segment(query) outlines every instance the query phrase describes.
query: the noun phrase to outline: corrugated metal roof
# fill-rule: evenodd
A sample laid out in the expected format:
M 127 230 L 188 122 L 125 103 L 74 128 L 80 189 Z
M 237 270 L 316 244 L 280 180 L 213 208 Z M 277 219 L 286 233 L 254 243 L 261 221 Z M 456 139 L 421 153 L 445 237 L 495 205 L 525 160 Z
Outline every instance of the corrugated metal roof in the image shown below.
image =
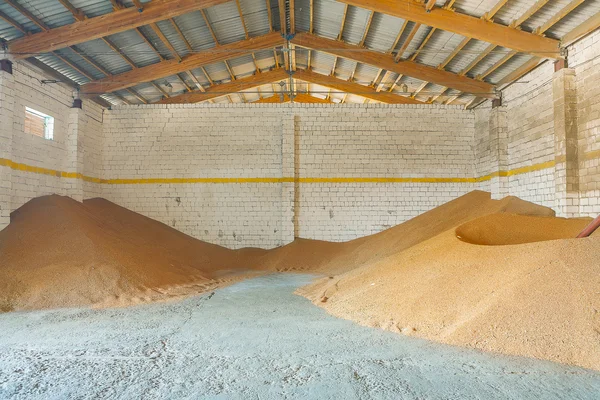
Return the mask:
M 204 19 L 199 11 L 197 11 L 173 18 L 175 21 L 187 40 L 195 51 L 207 50 L 215 46 L 215 43 L 206 24 Z
M 236 3 L 232 1 L 207 9 L 206 14 L 219 42 L 224 45 L 245 39 L 247 30 L 250 37 L 263 35 L 270 31 L 267 7 L 271 9 L 273 29 L 280 30 L 278 0 L 240 0 L 243 24 Z M 389 52 L 394 44 L 405 20 L 375 12 L 366 38 L 365 31 L 371 12 L 361 8 L 348 6 L 342 38 L 346 42 L 358 45 L 365 36 L 365 47 L 376 51 Z M 197 11 L 156 23 L 162 33 L 176 50 L 178 56 L 184 57 L 191 52 L 173 24 L 177 25 L 194 52 L 210 49 L 216 45 L 201 13 Z M 112 74 L 120 74 L 132 68 L 127 61 L 101 40 L 78 44 L 74 49 L 61 49 L 58 54 L 95 80 L 106 75 L 76 52 L 82 53 Z M 151 28 L 146 26 L 139 29 L 153 45 L 148 44 L 136 29 L 112 35 L 108 39 L 139 68 L 160 62 L 160 56 L 169 59 L 175 56 Z M 464 39 L 461 35 L 436 29 L 415 58 L 416 62 L 435 67 L 444 61 Z M 314 34 L 334 39 L 338 39 L 346 5 L 333 0 L 314 0 Z M 73 23 L 75 19 L 58 0 L 18 0 L 20 4 L 51 28 Z M 561 21 L 556 23 L 546 32 L 547 36 L 558 39 L 600 11 L 600 0 L 587 0 L 573 10 Z M 369 84 L 378 76 L 378 68 L 339 58 L 334 72 L 338 78 L 347 79 L 356 70 L 355 80 Z M 444 69 L 458 74 L 490 45 L 484 42 L 471 39 L 469 43 Z M 532 31 L 544 24 L 564 8 L 571 0 L 556 0 L 547 3 L 522 24 L 523 31 Z M 494 15 L 494 22 L 507 25 L 527 12 L 538 0 L 510 0 Z M 499 0 L 457 0 L 453 6 L 457 12 L 480 17 L 495 7 Z M 72 5 L 90 18 L 113 12 L 110 0 L 71 0 Z M 40 60 L 76 82 L 84 83 L 89 79 L 51 53 L 38 56 Z M 531 56 L 519 53 L 486 77 L 486 81 L 497 82 L 527 61 Z M 154 81 L 169 93 L 179 93 L 185 90 L 182 78 L 188 86 L 195 88 L 195 82 L 186 73 Z M 498 47 L 475 65 L 467 75 L 473 77 L 486 72 L 511 50 Z M 296 30 L 303 33 L 310 28 L 310 0 L 295 0 Z M 256 68 L 254 60 L 249 55 L 228 61 L 231 68 L 237 78 L 253 74 Z M 311 66 L 317 73 L 330 74 L 335 58 L 320 51 L 312 51 Z M 41 31 L 34 23 L 7 4 L 0 0 L 0 10 L 32 33 Z M 410 58 L 432 30 L 423 24 L 408 46 L 403 58 Z M 224 62 L 206 66 L 206 71 L 215 82 L 227 81 L 231 79 Z M 256 63 L 261 70 L 268 70 L 276 66 L 272 50 L 256 52 Z M 137 92 L 151 101 L 163 95 L 151 83 L 134 86 Z M 22 36 L 20 31 L 0 19 L 0 38 L 11 40 Z M 429 83 L 416 98 L 425 100 L 444 88 Z M 298 68 L 306 68 L 308 61 L 308 51 L 300 48 L 296 54 Z M 424 83 L 411 77 L 402 77 L 401 81 L 413 91 Z M 206 88 L 210 82 L 199 67 L 191 71 Z M 394 50 L 402 47 L 414 24 L 409 22 Z M 135 103 L 140 102 L 127 91 L 120 91 L 120 95 Z M 107 101 L 120 102 L 117 96 L 106 95 Z M 468 102 L 472 96 L 461 96 L 457 102 Z M 133 6 L 132 0 L 123 0 L 122 5 L 129 7 Z M 444 6 L 446 0 L 438 0 L 436 6 Z M 388 74 L 387 79 L 396 79 L 396 74 Z M 279 52 L 279 62 L 283 65 L 283 54 Z M 241 96 L 232 96 L 236 102 Z M 386 88 L 391 85 L 384 82 Z
M 365 47 L 382 52 L 387 52 L 391 50 L 398 35 L 401 29 L 404 24 L 405 20 L 379 13 L 375 13 L 365 43 Z
M 267 7 L 265 0 L 240 0 L 240 6 L 242 10 L 242 14 L 250 37 L 263 35 L 269 32 L 269 25 Z
M 350 6 L 347 13 L 342 38 L 343 41 L 353 44 L 359 44 L 363 38 L 371 12 L 361 8 Z
M 343 13 L 344 13 L 345 5 L 339 2 L 331 0 L 316 0 L 314 3 L 314 14 L 313 19 L 314 29 L 314 33 L 321 36 L 333 39 L 337 39 L 341 29 Z
M 50 28 L 54 28 L 73 23 L 75 20 L 72 14 L 57 1 L 39 0 L 21 0 L 17 2 L 32 14 L 43 22 L 47 26 Z
M 600 13 L 600 1 L 596 0 L 592 1 L 585 1 L 578 7 L 572 11 L 564 18 L 551 27 L 546 33 L 547 36 L 554 38 L 561 38 L 568 33 L 596 14 Z
M 236 42 L 245 39 L 245 33 L 243 24 L 234 1 L 225 3 L 206 9 L 206 14 L 211 25 L 220 44 L 226 44 Z

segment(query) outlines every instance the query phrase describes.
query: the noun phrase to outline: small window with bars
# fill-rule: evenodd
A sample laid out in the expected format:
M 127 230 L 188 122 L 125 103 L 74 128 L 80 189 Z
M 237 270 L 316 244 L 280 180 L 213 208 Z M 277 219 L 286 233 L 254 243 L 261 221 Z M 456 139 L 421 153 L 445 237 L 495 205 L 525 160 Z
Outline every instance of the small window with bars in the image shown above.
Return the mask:
M 53 140 L 54 118 L 50 116 L 30 108 L 26 107 L 24 130 L 26 134 L 27 133 L 44 138 L 48 140 Z

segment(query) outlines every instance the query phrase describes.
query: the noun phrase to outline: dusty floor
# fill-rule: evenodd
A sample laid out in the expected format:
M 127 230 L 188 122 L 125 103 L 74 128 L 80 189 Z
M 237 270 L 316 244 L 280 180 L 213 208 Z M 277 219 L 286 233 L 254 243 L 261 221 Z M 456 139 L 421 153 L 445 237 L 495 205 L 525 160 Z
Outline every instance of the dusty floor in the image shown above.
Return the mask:
M 0 315 L 0 398 L 40 399 L 91 398 L 97 399 L 132 398 L 159 399 L 165 398 L 258 399 L 305 398 L 318 399 L 338 398 L 435 399 L 597 399 L 600 392 L 600 373 L 532 359 L 498 356 L 435 343 L 357 325 L 349 321 L 334 318 L 302 297 L 292 294 L 296 288 L 310 281 L 311 276 L 280 274 L 248 280 L 220 290 L 213 294 L 194 297 L 175 303 L 159 303 L 120 309 L 87 310 L 79 309 L 9 313 Z

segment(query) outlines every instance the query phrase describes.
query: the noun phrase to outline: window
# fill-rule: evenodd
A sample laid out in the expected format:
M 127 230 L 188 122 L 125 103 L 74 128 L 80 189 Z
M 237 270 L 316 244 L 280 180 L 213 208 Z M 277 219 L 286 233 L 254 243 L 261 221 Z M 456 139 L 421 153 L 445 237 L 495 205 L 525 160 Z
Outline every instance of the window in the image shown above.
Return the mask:
M 49 140 L 53 140 L 54 118 L 45 114 L 30 108 L 26 106 L 26 111 L 24 129 L 25 133 L 29 133 Z

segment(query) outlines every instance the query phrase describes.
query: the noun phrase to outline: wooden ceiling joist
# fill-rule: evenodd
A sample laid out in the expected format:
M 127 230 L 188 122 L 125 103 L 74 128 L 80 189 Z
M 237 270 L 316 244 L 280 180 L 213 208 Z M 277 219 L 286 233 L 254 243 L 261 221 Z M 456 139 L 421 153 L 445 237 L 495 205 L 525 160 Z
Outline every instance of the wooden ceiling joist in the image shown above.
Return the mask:
M 417 63 L 412 61 L 403 61 L 396 63 L 393 56 L 366 49 L 339 41 L 320 37 L 306 33 L 295 35 L 291 42 L 299 46 L 322 51 L 330 54 L 373 66 L 407 76 L 456 89 L 463 92 L 475 94 L 487 98 L 496 98 L 493 85 L 464 76 L 460 76 L 453 73 Z
M 283 68 L 273 70 L 258 74 L 245 78 L 241 78 L 230 82 L 212 86 L 204 92 L 196 92 L 186 93 L 159 101 L 160 104 L 195 103 L 229 95 L 227 94 L 236 93 L 245 90 L 251 89 L 259 86 L 288 78 L 287 73 Z
M 82 20 L 75 23 L 35 34 L 9 42 L 9 51 L 17 58 L 24 58 L 31 55 L 48 52 L 128 30 L 178 16 L 183 14 L 227 2 L 229 0 L 156 0 L 144 4 L 144 9 L 141 13 L 135 8 L 125 8 L 97 17 Z
M 559 41 L 499 24 L 483 19 L 462 14 L 443 8 L 434 8 L 427 12 L 424 4 L 411 0 L 340 0 L 341 2 L 373 11 L 409 20 L 435 28 L 440 29 L 508 48 L 549 58 L 560 58 Z
M 216 47 L 202 52 L 191 54 L 182 58 L 180 62 L 176 59 L 166 60 L 117 75 L 89 83 L 82 86 L 81 91 L 82 95 L 101 94 L 134 86 L 138 84 L 151 81 L 187 71 L 205 65 L 225 61 L 229 59 L 245 55 L 261 49 L 270 49 L 281 44 L 281 35 L 277 32 L 273 32 L 266 35 L 242 41 Z
M 592 32 L 600 27 L 600 12 L 590 18 L 567 34 L 562 38 L 562 44 L 567 45 L 571 44 L 580 38 Z
M 335 104 L 331 101 L 326 99 L 322 99 L 311 95 L 306 93 L 298 93 L 294 98 L 294 103 L 315 104 Z M 263 98 L 257 101 L 252 102 L 252 104 L 270 104 L 287 103 L 291 102 L 289 95 L 285 94 L 282 101 L 281 97 L 277 93 L 275 95 L 267 98 Z
M 376 89 L 370 86 L 365 86 L 330 76 L 316 73 L 312 71 L 298 70 L 294 75 L 294 79 L 296 79 L 315 84 L 327 87 L 331 89 L 347 93 L 355 94 L 365 98 L 391 104 L 426 104 L 422 102 L 411 98 L 387 92 L 377 92 Z

